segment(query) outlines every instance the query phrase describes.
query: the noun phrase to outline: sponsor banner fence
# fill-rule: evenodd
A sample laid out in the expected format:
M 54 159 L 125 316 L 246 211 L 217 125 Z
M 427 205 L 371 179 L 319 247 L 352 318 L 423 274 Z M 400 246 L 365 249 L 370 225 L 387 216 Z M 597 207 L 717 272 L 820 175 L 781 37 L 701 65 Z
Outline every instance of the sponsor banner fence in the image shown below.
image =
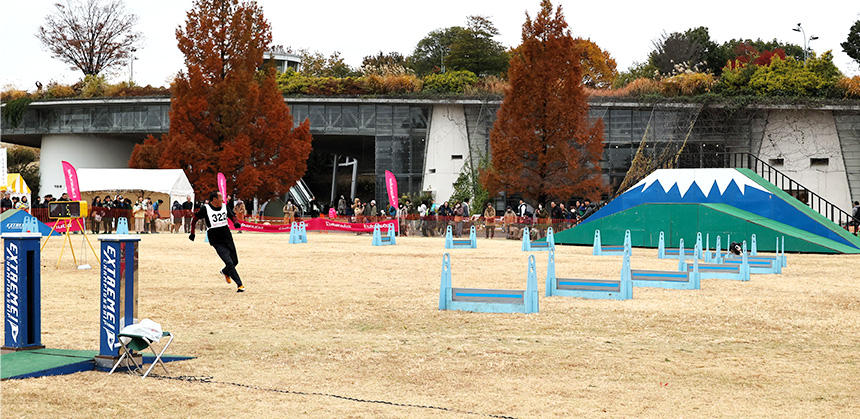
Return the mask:
M 323 218 L 312 218 L 304 220 L 307 231 L 334 231 L 357 232 L 372 232 L 375 225 L 379 225 L 386 230 L 388 225 L 393 225 L 396 231 L 398 228 L 397 220 L 390 220 L 367 223 L 353 223 L 337 221 Z M 238 230 L 247 231 L 279 233 L 290 232 L 291 225 L 285 224 L 272 225 L 243 222 L 241 228 L 237 228 L 231 221 L 231 227 Z

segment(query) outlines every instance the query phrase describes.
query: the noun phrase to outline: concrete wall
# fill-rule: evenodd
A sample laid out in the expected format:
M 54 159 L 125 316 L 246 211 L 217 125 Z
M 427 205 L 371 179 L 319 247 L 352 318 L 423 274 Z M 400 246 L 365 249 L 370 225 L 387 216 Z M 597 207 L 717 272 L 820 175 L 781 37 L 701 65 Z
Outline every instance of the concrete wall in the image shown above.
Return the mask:
M 850 196 L 845 164 L 843 157 L 834 117 L 831 111 L 806 110 L 770 110 L 768 116 L 759 154 L 759 158 L 770 163 L 777 169 L 845 211 L 851 212 Z M 812 158 L 828 158 L 827 164 L 811 165 Z M 783 165 L 773 164 L 770 159 L 784 159 Z
M 69 162 L 77 168 L 127 168 L 130 155 L 135 144 L 134 141 L 93 135 L 77 134 L 59 135 L 46 135 L 42 137 L 40 159 L 40 195 L 52 194 L 56 199 L 66 190 L 65 181 L 60 163 L 64 160 Z
M 435 202 L 440 204 L 449 199 L 453 192 L 453 185 L 460 173 L 464 164 L 469 158 L 469 151 L 466 120 L 463 105 L 434 105 L 432 113 L 425 157 L 423 185 L 422 190 L 435 192 Z M 451 156 L 463 156 L 459 160 Z

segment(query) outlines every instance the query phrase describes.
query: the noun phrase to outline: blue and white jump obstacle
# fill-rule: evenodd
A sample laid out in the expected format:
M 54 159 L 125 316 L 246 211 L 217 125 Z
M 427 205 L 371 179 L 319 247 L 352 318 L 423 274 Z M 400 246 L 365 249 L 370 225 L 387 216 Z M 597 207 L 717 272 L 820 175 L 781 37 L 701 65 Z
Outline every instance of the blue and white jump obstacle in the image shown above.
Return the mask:
M 291 225 L 289 240 L 289 244 L 296 244 L 307 243 L 308 241 L 307 237 L 306 224 L 303 220 L 300 222 L 293 222 Z
M 452 230 L 452 226 L 448 225 L 446 229 L 445 244 L 445 249 L 464 248 L 477 248 L 476 229 L 474 225 L 470 227 L 470 234 L 468 240 L 458 239 L 453 238 Z
M 777 240 L 776 256 L 772 257 L 754 256 L 747 256 L 744 254 L 740 256 L 728 253 L 721 263 L 734 265 L 743 263 L 743 256 L 746 256 L 750 269 L 751 274 L 782 274 L 782 264 L 783 258 L 780 253 L 779 242 L 779 238 Z M 755 235 L 753 235 L 753 240 L 755 240 Z
M 129 235 L 128 221 L 126 217 L 121 217 L 117 219 L 117 225 L 115 234 L 122 235 Z M 204 235 L 207 242 L 208 240 L 208 235 Z
M 751 250 L 748 255 L 748 260 L 752 268 L 751 273 L 758 274 L 781 273 L 782 268 L 787 266 L 787 260 L 784 249 L 784 236 L 776 237 L 775 256 L 753 256 L 754 254 Z M 732 253 L 727 250 L 723 254 L 719 235 L 717 238 L 717 247 L 713 254 L 706 254 L 706 262 L 713 263 L 726 263 L 726 259 L 739 261 L 739 256 Z M 755 235 L 753 235 L 751 240 L 755 241 Z
M 631 276 L 634 287 L 650 287 L 670 289 L 689 290 L 695 290 L 700 289 L 701 275 L 700 277 L 698 259 L 693 258 L 693 265 L 691 270 L 670 271 L 648 270 L 638 270 L 631 269 Z M 683 249 L 683 238 L 681 241 L 681 249 Z
M 454 310 L 493 313 L 537 313 L 539 309 L 535 259 L 533 255 L 529 255 L 528 264 L 527 282 L 525 290 L 479 289 L 467 288 L 452 288 L 452 280 L 450 255 L 446 252 L 443 256 L 439 301 L 439 310 Z
M 683 254 L 679 260 L 679 271 L 686 272 L 693 271 L 694 265 L 698 264 L 698 269 L 701 279 L 725 279 L 745 281 L 750 281 L 750 266 L 748 262 L 746 251 L 746 244 L 744 241 L 741 263 L 737 264 L 712 263 L 699 264 L 696 258 L 693 264 L 688 264 Z
M 522 251 L 547 251 L 554 252 L 555 248 L 554 235 L 552 227 L 548 227 L 545 241 L 531 241 L 530 236 L 530 229 L 526 228 L 523 232 L 522 247 Z
M 625 231 L 624 243 L 621 245 L 602 245 L 600 230 L 596 229 L 594 234 L 593 255 L 598 256 L 622 256 L 626 250 L 632 250 L 630 230 Z
M 30 216 L 26 216 L 21 224 L 21 228 L 20 232 L 25 233 L 40 233 L 38 223 L 39 225 L 38 218 Z
M 373 246 L 396 245 L 395 233 L 393 224 L 388 224 L 388 228 L 386 236 L 382 236 L 381 231 L 381 227 L 379 224 L 375 224 L 373 229 L 372 244 Z
M 658 258 L 663 259 L 680 259 L 681 257 L 680 252 L 678 248 L 666 248 L 664 232 L 661 231 L 659 236 L 658 249 Z M 698 247 L 695 246 L 691 249 L 686 251 L 684 257 L 695 257 L 699 259 L 703 259 L 703 254 L 702 250 L 703 246 L 702 241 L 702 235 L 700 231 L 697 235 L 696 243 Z
M 632 298 L 632 287 L 630 263 L 630 253 L 625 251 L 619 280 L 558 278 L 556 274 L 554 252 L 549 253 L 546 280 L 546 296 L 560 296 L 577 297 L 591 299 L 605 299 L 626 300 Z

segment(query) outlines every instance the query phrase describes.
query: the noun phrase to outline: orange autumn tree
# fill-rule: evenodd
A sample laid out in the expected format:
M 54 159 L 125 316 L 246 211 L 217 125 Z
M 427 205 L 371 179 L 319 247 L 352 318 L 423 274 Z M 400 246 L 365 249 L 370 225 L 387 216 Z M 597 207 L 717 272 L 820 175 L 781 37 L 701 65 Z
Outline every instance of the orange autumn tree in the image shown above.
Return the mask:
M 273 69 L 259 70 L 263 62 L 262 54 L 271 42 L 271 28 L 256 2 L 240 2 L 236 0 L 196 0 L 187 15 L 185 27 L 176 29 L 178 47 L 185 57 L 186 70 L 177 75 L 171 87 L 170 131 L 159 139 L 151 136 L 134 148 L 130 161 L 130 168 L 182 168 L 198 194 L 216 190 L 216 173 L 223 172 L 227 177 L 228 191 L 237 190 L 244 196 L 268 197 L 286 192 L 305 172 L 312 139 L 307 120 L 294 127 L 292 116 L 277 87 Z
M 511 58 L 508 74 L 510 84 L 507 89 L 490 136 L 492 155 L 490 167 L 481 173 L 482 183 L 493 194 L 503 191 L 520 194 L 526 198 L 545 202 L 550 198 L 568 199 L 573 196 L 596 198 L 603 189 L 599 164 L 603 150 L 603 124 L 601 119 L 592 125 L 587 121 L 588 107 L 582 83 L 581 50 L 575 46 L 560 6 L 554 13 L 550 0 L 542 0 L 540 12 L 533 21 L 527 14 L 522 33 L 522 43 Z
M 593 88 L 609 88 L 618 76 L 615 61 L 608 52 L 603 50 L 595 43 L 589 39 L 577 38 L 573 40 L 573 46 L 575 50 L 580 52 L 581 58 L 581 70 L 583 83 L 586 87 Z

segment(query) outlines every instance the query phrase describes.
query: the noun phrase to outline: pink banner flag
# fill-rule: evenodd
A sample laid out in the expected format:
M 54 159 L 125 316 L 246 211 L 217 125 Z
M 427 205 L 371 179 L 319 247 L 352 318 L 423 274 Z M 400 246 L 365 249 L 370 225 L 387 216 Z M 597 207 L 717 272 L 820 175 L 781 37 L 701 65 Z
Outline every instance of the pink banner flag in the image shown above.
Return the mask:
M 76 170 L 70 163 L 66 161 L 62 161 L 62 166 L 66 184 L 68 196 L 71 201 L 81 201 L 81 195 Z
M 398 207 L 398 193 L 396 179 L 393 173 L 386 170 L 385 175 L 386 186 L 388 194 L 390 206 Z
M 217 177 L 217 181 L 218 189 L 221 194 L 221 198 L 223 202 L 227 198 L 226 191 L 226 179 L 223 173 L 218 172 Z

